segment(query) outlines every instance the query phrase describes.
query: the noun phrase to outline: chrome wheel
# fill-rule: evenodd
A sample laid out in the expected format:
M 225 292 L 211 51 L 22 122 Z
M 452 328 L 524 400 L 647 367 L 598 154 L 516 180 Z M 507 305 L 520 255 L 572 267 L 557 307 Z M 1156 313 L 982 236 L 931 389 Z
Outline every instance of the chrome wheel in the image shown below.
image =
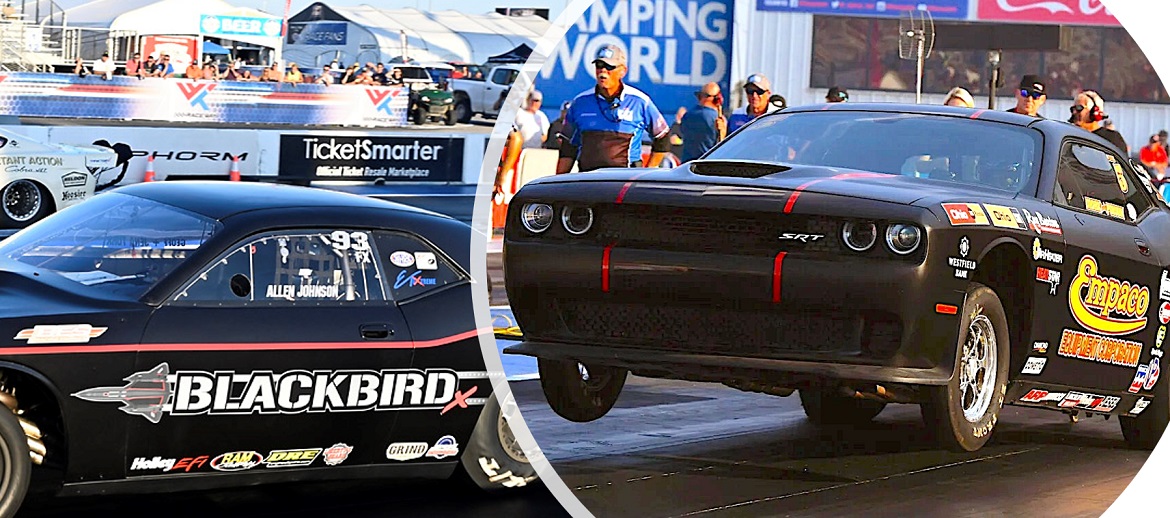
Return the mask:
M 994 396 L 997 367 L 997 342 L 994 327 L 987 316 L 979 314 L 970 322 L 961 360 L 959 388 L 961 392 L 961 403 L 965 419 L 972 423 L 977 423 L 984 417 Z
M 25 179 L 13 181 L 3 189 L 3 201 L 5 216 L 16 222 L 27 222 L 36 216 L 40 211 L 43 200 L 42 192 L 35 183 Z
M 515 403 L 510 397 L 506 403 L 502 405 L 497 420 L 497 434 L 499 442 L 503 450 L 509 457 L 518 462 L 524 463 L 528 462 L 526 455 L 507 422 L 505 415 L 515 415 L 516 407 Z

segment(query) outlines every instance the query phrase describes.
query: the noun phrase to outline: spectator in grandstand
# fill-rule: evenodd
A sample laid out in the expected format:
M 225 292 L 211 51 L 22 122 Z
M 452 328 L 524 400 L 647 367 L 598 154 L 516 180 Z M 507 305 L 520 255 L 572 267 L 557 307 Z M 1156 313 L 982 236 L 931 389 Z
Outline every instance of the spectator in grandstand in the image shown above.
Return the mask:
M 175 70 L 171 62 L 169 55 L 163 54 L 155 64 L 152 70 L 151 77 L 169 78 L 174 76 Z
M 975 103 L 971 94 L 965 89 L 961 87 L 955 87 L 949 91 L 943 105 L 970 108 L 975 108 Z
M 202 74 L 203 79 L 217 81 L 223 79 L 224 75 L 219 73 L 217 65 L 209 60 L 203 65 Z
M 125 75 L 129 77 L 137 77 L 141 78 L 140 72 L 144 69 L 144 64 L 141 58 L 141 55 L 138 51 L 132 54 L 131 59 L 127 61 L 124 70 Z
M 341 84 L 351 84 L 355 82 L 360 74 L 359 71 L 359 65 L 355 63 L 346 69 L 341 79 Z
M 1086 90 L 1079 93 L 1070 109 L 1071 115 L 1069 121 L 1074 124 L 1101 137 L 1115 145 L 1126 157 L 1129 153 L 1128 145 L 1120 133 L 1106 126 L 1106 120 L 1110 117 L 1104 110 L 1103 99 L 1095 91 Z
M 265 68 L 261 74 L 259 81 L 264 82 L 281 82 L 284 76 L 278 68 L 278 64 L 275 63 Z
M 324 65 L 323 68 L 322 73 L 315 82 L 319 84 L 328 86 L 334 83 L 335 79 L 332 73 L 332 69 L 330 65 Z
M 729 132 L 733 132 L 757 117 L 766 113 L 770 113 L 780 109 L 769 101 L 772 96 L 770 81 L 764 75 L 757 73 L 749 76 L 744 85 L 744 91 L 747 102 L 744 106 L 733 111 L 729 118 Z
M 185 78 L 198 80 L 199 79 L 203 79 L 203 70 L 197 61 L 192 61 L 187 67 L 184 74 Z
M 84 64 L 82 59 L 79 56 L 75 61 L 74 74 L 78 76 L 83 78 L 89 75 L 90 71 Z
M 383 63 L 377 63 L 374 69 L 374 73 L 372 74 L 372 78 L 375 83 L 379 85 L 386 85 L 388 80 L 387 74 Z
M 1022 77 L 1018 87 L 1015 93 L 1017 100 L 1017 105 L 1005 111 L 1023 114 L 1038 118 L 1043 118 L 1038 112 L 1045 102 L 1047 89 L 1045 83 L 1039 76 L 1030 74 Z
M 102 56 L 97 61 L 96 59 L 92 67 L 93 73 L 97 75 L 104 80 L 108 80 L 112 79 L 117 67 L 115 63 L 110 58 L 108 52 L 103 52 Z
M 246 82 L 254 82 L 258 80 L 253 75 L 250 70 L 244 69 L 239 74 L 239 80 Z
M 1158 135 L 1152 135 L 1147 146 L 1142 148 L 1140 152 L 1140 161 L 1148 168 L 1155 178 L 1160 179 L 1165 177 L 1166 170 L 1168 163 L 1168 157 L 1166 152 Z
M 293 62 L 289 64 L 289 69 L 283 78 L 284 82 L 289 83 L 296 84 L 304 82 L 303 74 L 296 63 Z
M 403 74 L 401 68 L 394 68 L 391 73 L 387 79 L 385 84 L 392 86 L 399 86 L 404 84 Z
M 543 96 L 539 90 L 534 90 L 528 94 L 525 108 L 516 113 L 514 125 L 520 131 L 524 148 L 529 149 L 541 148 L 548 136 L 550 128 L 550 123 L 541 109 Z

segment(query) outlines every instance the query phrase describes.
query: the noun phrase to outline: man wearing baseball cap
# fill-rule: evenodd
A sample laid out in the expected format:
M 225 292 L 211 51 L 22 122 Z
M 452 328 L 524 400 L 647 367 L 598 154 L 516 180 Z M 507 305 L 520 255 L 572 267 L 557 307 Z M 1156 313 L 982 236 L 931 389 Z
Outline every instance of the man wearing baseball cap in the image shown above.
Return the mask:
M 756 73 L 747 77 L 744 86 L 744 91 L 747 103 L 743 106 L 734 110 L 728 120 L 728 133 L 733 132 L 757 117 L 780 109 L 769 102 L 772 95 L 770 82 L 764 75 Z
M 1042 118 L 1037 111 L 1042 107 L 1046 100 L 1046 87 L 1041 78 L 1037 75 L 1030 74 L 1022 77 L 1019 87 L 1016 91 L 1017 105 L 1013 108 L 1005 111 L 1029 115 L 1033 117 Z
M 604 45 L 598 49 L 593 61 L 596 83 L 594 87 L 579 94 L 573 99 L 565 118 L 564 129 L 568 138 L 561 147 L 557 168 L 557 174 L 569 173 L 577 162 L 581 171 L 589 171 L 605 167 L 657 167 L 670 150 L 669 124 L 647 94 L 623 82 L 627 69 L 625 50 L 615 45 Z M 642 163 L 642 141 L 647 138 L 652 140 L 651 154 L 647 163 Z

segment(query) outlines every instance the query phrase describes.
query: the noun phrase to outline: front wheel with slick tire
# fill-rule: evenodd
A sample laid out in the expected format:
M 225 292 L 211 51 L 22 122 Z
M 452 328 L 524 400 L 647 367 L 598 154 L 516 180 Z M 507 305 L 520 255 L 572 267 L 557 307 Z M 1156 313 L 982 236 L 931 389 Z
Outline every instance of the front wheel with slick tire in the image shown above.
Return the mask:
M 971 452 L 982 448 L 990 438 L 1003 405 L 1007 385 L 1010 351 L 1010 335 L 1005 311 L 998 295 L 989 287 L 973 282 L 968 287 L 965 302 L 960 314 L 961 321 L 955 350 L 954 373 L 946 385 L 927 388 L 927 401 L 922 404 L 922 413 L 925 423 L 936 435 L 941 446 L 952 451 Z
M 524 487 L 537 479 L 536 469 L 532 466 L 507 422 L 505 415 L 514 419 L 519 417 L 519 413 L 513 400 L 509 397 L 505 404 L 501 405 L 494 394 L 486 403 L 461 458 L 461 464 L 464 474 L 477 486 L 486 491 L 496 491 L 512 488 Z
M 538 368 L 542 389 L 551 408 L 560 416 L 573 422 L 589 422 L 603 417 L 615 404 L 625 383 L 628 373 L 627 369 L 589 365 L 573 361 L 538 358 Z

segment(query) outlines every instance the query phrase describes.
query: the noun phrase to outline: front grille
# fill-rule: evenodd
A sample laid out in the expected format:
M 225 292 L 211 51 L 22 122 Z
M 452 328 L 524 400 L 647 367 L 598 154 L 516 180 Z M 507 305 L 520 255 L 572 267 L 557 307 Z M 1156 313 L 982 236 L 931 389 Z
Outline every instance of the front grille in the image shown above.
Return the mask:
M 620 243 L 621 247 L 646 248 L 674 251 L 773 256 L 779 251 L 800 250 L 809 252 L 840 253 L 839 224 L 831 218 L 805 215 L 714 209 L 638 205 L 615 205 L 595 208 L 595 230 L 590 233 L 598 244 Z M 780 240 L 782 233 L 791 233 L 824 236 L 815 240 L 811 237 L 801 240 Z
M 557 299 L 555 303 L 560 319 L 570 336 L 554 337 L 577 342 L 691 353 L 763 358 L 785 358 L 827 354 L 879 359 L 889 357 L 898 349 L 902 330 L 901 322 L 891 317 L 880 315 L 836 314 L 827 312 L 784 312 L 762 309 L 645 304 Z

